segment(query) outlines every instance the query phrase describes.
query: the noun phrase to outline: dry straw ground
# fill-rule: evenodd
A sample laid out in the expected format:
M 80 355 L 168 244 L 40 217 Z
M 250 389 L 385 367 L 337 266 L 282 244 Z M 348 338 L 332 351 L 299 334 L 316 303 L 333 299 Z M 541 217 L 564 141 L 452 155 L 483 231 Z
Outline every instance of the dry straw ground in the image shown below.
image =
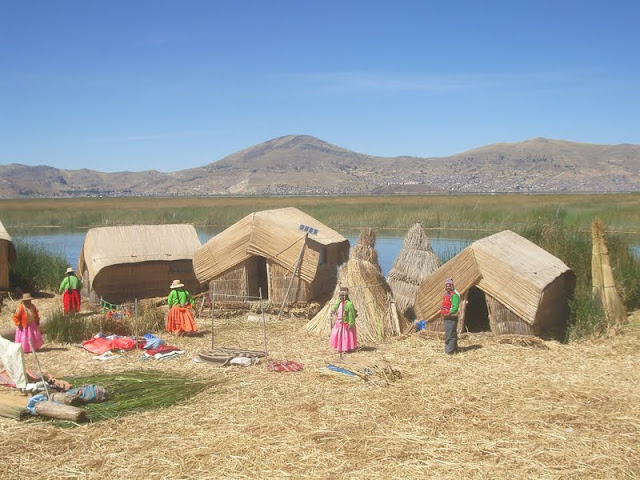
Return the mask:
M 441 338 L 420 333 L 394 339 L 371 349 L 348 355 L 349 361 L 369 365 L 391 364 L 403 373 L 396 381 L 354 381 L 335 375 L 323 375 L 325 364 L 339 360 L 329 349 L 327 339 L 312 336 L 305 327 L 305 321 L 285 319 L 267 324 L 269 357 L 303 362 L 305 370 L 293 373 L 270 373 L 264 366 L 219 368 L 191 360 L 211 345 L 210 320 L 198 320 L 204 336 L 197 338 L 168 337 L 169 342 L 185 349 L 185 356 L 174 360 L 140 362 L 138 353 L 129 352 L 122 358 L 100 363 L 76 345 L 47 344 L 37 356 L 46 372 L 61 377 L 143 368 L 211 379 L 216 385 L 184 403 L 168 409 L 128 416 L 121 419 L 62 429 L 47 423 L 0 418 L 0 478 L 173 479 L 389 479 L 393 478 L 546 479 L 621 479 L 640 478 L 640 315 L 635 314 L 630 325 L 608 337 L 567 345 L 507 337 L 467 336 L 460 340 L 461 354 L 445 357 Z M 258 350 L 264 344 L 261 325 L 242 317 L 215 322 L 215 346 Z M 0 316 L 0 328 L 9 325 L 7 307 Z M 56 299 L 36 302 L 45 312 Z M 29 368 L 36 368 L 33 355 L 26 355 Z

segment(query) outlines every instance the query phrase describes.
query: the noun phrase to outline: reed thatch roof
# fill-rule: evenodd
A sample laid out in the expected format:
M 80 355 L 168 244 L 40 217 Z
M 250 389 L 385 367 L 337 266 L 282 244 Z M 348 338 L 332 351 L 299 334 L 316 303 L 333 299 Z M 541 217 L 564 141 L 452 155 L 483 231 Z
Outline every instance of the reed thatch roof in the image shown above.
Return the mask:
M 315 276 L 320 260 L 320 247 L 336 245 L 348 251 L 349 245 L 348 239 L 307 214 L 293 207 L 288 207 L 251 213 L 213 238 L 196 250 L 194 257 L 194 270 L 198 279 L 201 283 L 207 282 L 221 275 L 252 256 L 259 256 L 268 258 L 282 266 L 293 270 L 308 234 L 307 245 L 299 266 L 300 277 L 310 283 Z
M 376 234 L 374 229 L 364 228 L 361 233 L 357 243 L 352 249 L 348 261 L 339 268 L 338 275 L 338 283 L 331 300 L 308 322 L 307 329 L 319 335 L 329 337 L 333 322 L 330 310 L 337 300 L 340 287 L 349 287 L 349 296 L 358 313 L 356 320 L 357 337 L 359 345 L 368 345 L 378 343 L 388 336 L 399 335 L 408 325 L 407 320 L 399 313 L 394 301 L 391 290 L 380 268 L 375 248 Z
M 6 241 L 8 246 L 8 258 L 9 262 L 13 262 L 16 258 L 16 252 L 15 247 L 10 236 L 1 222 L 0 223 L 0 241 Z
M 182 224 L 172 225 L 144 225 L 122 226 L 92 228 L 87 232 L 78 264 L 78 270 L 81 274 L 86 269 L 89 273 L 90 278 L 94 278 L 102 269 L 113 265 L 157 261 L 191 260 L 197 248 L 201 246 L 196 230 L 192 225 Z
M 507 230 L 477 241 L 473 243 L 423 281 L 419 288 L 416 298 L 416 312 L 420 318 L 430 320 L 438 316 L 446 278 L 453 277 L 457 292 L 464 293 L 474 285 L 497 300 L 529 325 L 533 325 L 543 292 L 551 283 L 570 269 L 562 261 L 528 240 L 511 231 Z
M 404 239 L 402 247 L 389 273 L 387 278 L 399 311 L 403 313 L 408 319 L 415 320 L 414 304 L 415 297 L 419 287 L 423 280 L 440 267 L 441 263 L 439 258 L 432 248 L 428 238 L 420 223 L 415 223 L 409 230 Z

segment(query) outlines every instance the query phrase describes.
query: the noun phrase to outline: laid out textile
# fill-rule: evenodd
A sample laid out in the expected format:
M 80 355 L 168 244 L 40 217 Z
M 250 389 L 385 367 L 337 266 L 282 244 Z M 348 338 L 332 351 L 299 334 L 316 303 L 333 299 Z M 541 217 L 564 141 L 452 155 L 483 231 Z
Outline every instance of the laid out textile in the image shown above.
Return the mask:
M 165 345 L 159 346 L 161 347 L 146 350 L 146 354 L 150 356 L 154 356 L 157 354 L 165 354 L 174 351 L 181 350 L 177 347 L 175 346 Z
M 87 384 L 80 386 L 71 389 L 66 393 L 72 396 L 80 398 L 86 403 L 97 403 L 102 402 L 108 400 L 108 392 L 101 386 L 93 384 Z
M 149 349 L 154 349 L 167 344 L 166 343 L 162 338 L 156 337 L 151 334 L 144 335 L 146 342 L 142 348 L 146 350 Z
M 290 361 L 286 361 L 271 361 L 267 363 L 267 370 L 271 371 L 280 372 L 294 372 L 299 371 L 303 369 L 303 366 L 300 362 Z
M 183 355 L 185 351 L 179 350 L 174 350 L 169 352 L 163 353 L 157 353 L 152 356 L 157 360 L 165 360 L 173 358 L 176 358 Z
M 110 350 L 131 350 L 136 348 L 137 342 L 132 339 L 127 337 L 105 338 L 97 336 L 83 342 L 82 345 L 84 349 L 92 353 L 100 355 Z
M 21 389 L 25 387 L 27 382 L 27 378 L 25 369 L 23 352 L 20 344 L 12 342 L 0 336 L 0 361 L 4 366 L 7 374 L 14 386 Z

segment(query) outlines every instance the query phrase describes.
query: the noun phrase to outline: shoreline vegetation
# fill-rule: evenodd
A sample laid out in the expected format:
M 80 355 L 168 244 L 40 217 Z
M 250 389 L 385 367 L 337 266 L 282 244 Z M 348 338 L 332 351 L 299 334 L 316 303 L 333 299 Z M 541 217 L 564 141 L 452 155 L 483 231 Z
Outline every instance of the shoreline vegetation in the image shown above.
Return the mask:
M 188 223 L 198 227 L 213 226 L 226 228 L 252 212 L 294 206 L 338 231 L 354 231 L 366 227 L 382 230 L 408 230 L 415 222 L 421 222 L 425 231 L 448 230 L 468 230 L 485 231 L 489 234 L 508 229 L 521 235 L 560 259 L 576 273 L 577 285 L 571 308 L 572 312 L 566 340 L 604 333 L 610 327 L 599 304 L 592 299 L 591 264 L 592 256 L 591 227 L 595 218 L 605 223 L 611 262 L 619 292 L 628 310 L 632 311 L 640 306 L 640 259 L 630 253 L 630 240 L 626 234 L 640 234 L 640 193 L 618 194 L 525 195 L 521 194 L 341 197 L 235 197 L 97 198 L 0 200 L 0 220 L 11 235 L 42 227 L 69 230 L 118 225 Z M 46 287 L 46 278 L 56 278 L 55 272 L 34 272 L 35 265 L 47 266 L 57 271 L 59 260 L 47 261 L 44 251 L 34 251 L 32 262 L 24 258 L 10 269 L 13 279 L 41 279 L 28 287 Z
M 0 219 L 8 230 L 31 228 L 56 228 L 69 230 L 114 225 L 186 223 L 204 227 L 228 227 L 249 213 L 262 210 L 295 206 L 336 230 L 369 227 L 386 230 L 407 229 L 416 222 L 421 222 L 426 230 L 477 230 L 496 231 L 509 229 L 518 233 L 533 223 L 558 222 L 581 231 L 589 231 L 594 218 L 602 219 L 609 233 L 640 233 L 640 193 L 620 194 L 501 194 L 404 196 L 264 197 L 149 197 L 34 199 L 0 199 Z

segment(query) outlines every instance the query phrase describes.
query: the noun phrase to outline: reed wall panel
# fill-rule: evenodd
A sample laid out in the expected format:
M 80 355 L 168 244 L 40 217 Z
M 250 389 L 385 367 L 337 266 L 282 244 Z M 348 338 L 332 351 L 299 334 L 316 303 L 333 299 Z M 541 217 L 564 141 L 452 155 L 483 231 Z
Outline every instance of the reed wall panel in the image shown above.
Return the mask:
M 94 301 L 101 298 L 110 303 L 122 303 L 139 299 L 169 296 L 171 282 L 177 278 L 181 280 L 187 290 L 194 294 L 201 292 L 205 288 L 198 281 L 193 272 L 191 260 L 183 260 L 175 262 L 142 262 L 134 264 L 129 263 L 120 265 L 113 265 L 102 269 L 97 277 L 93 278 L 91 285 L 92 291 L 90 298 Z

